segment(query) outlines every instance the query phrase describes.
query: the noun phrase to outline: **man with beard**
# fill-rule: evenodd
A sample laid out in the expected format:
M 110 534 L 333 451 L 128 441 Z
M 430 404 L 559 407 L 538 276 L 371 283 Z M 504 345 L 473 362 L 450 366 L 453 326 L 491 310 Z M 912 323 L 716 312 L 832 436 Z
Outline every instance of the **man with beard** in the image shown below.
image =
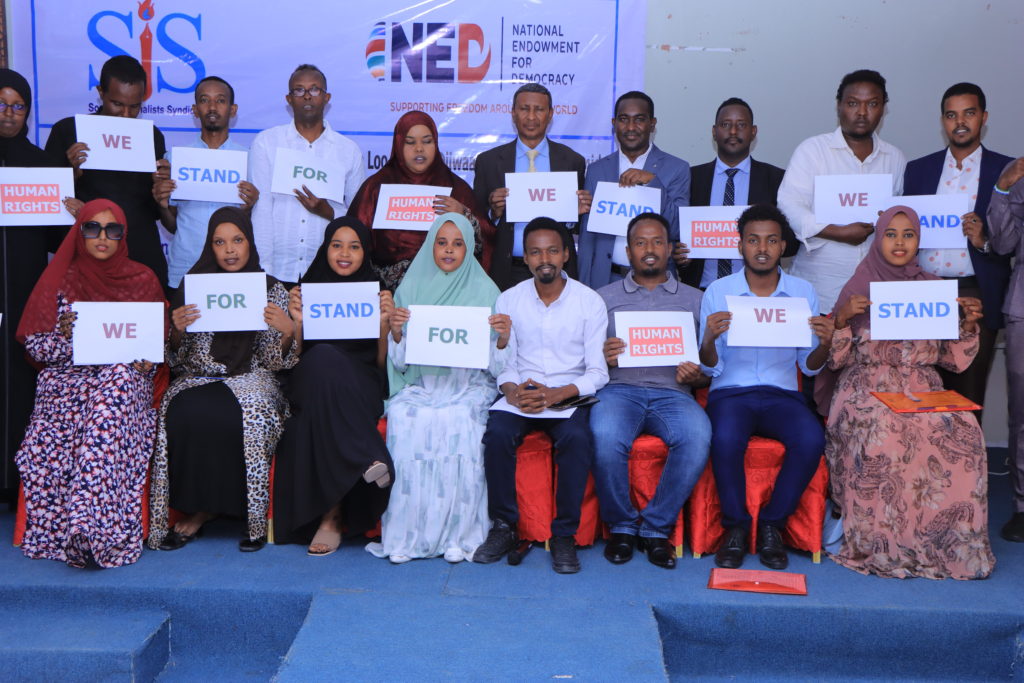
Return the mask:
M 873 222 L 856 222 L 844 225 L 817 223 L 814 208 L 814 185 L 816 176 L 848 174 L 892 174 L 894 196 L 901 195 L 906 158 L 900 150 L 879 138 L 876 131 L 882 120 L 888 99 L 885 80 L 878 72 L 864 69 L 850 73 L 843 77 L 836 95 L 839 126 L 835 131 L 810 138 L 802 142 L 793 153 L 778 193 L 778 205 L 791 222 L 801 245 L 791 268 L 792 274 L 810 281 L 817 293 L 823 311 L 832 311 L 838 294 L 871 246 L 866 241 L 873 233 Z
M 909 195 L 968 194 L 971 210 L 961 218 L 963 232 L 968 238 L 965 248 L 949 249 L 920 249 L 917 259 L 923 270 L 944 278 L 958 280 L 959 296 L 980 298 L 983 305 L 984 317 L 980 322 L 979 350 L 970 366 L 960 374 L 939 368 L 945 387 L 959 392 L 979 405 L 984 405 L 987 379 L 991 367 L 998 330 L 1003 327 L 1002 309 L 1010 274 L 1010 258 L 996 253 L 989 248 L 985 217 L 994 186 L 1002 170 L 1013 158 L 989 150 L 981 144 L 982 129 L 987 123 L 986 98 L 980 87 L 971 83 L 958 83 L 947 89 L 940 103 L 942 125 L 949 145 L 946 149 L 909 162 L 904 175 L 904 192 Z
M 185 273 L 194 265 L 201 253 L 207 234 L 209 218 L 223 203 L 204 201 L 170 199 L 177 183 L 172 179 L 172 159 L 158 161 L 159 178 L 153 185 L 153 195 L 159 206 L 161 221 L 166 229 L 175 234 L 170 246 L 168 258 L 168 284 L 172 289 L 179 286 Z M 187 146 L 193 148 L 218 149 L 233 151 L 246 151 L 245 147 L 229 139 L 229 123 L 238 114 L 233 89 L 228 82 L 216 76 L 208 76 L 198 83 L 195 93 L 195 102 L 192 108 L 193 116 L 200 121 L 201 131 L 199 137 Z M 245 210 L 251 211 L 259 196 L 259 191 L 249 181 L 238 182 L 238 195 Z
M 661 190 L 661 205 L 659 213 L 668 220 L 669 238 L 676 244 L 679 236 L 678 207 L 688 205 L 690 190 L 690 170 L 687 162 L 664 152 L 650 142 L 658 120 L 654 117 L 654 103 L 647 94 L 637 91 L 630 91 L 619 97 L 616 103 L 612 122 L 619 150 L 592 163 L 587 169 L 585 188 L 592 196 L 599 182 L 613 182 L 623 187 L 645 186 Z M 621 278 L 629 271 L 630 263 L 627 257 L 626 238 L 588 231 L 589 212 L 581 223 L 579 253 L 581 281 L 591 287 L 599 288 Z M 680 245 L 674 255 L 678 263 L 685 263 L 685 253 Z
M 346 213 L 349 204 L 355 196 L 365 176 L 358 145 L 350 139 L 336 132 L 324 118 L 325 109 L 331 98 L 323 71 L 310 64 L 301 64 L 290 76 L 288 94 L 284 97 L 293 112 L 293 122 L 267 129 L 258 134 L 252 144 L 249 157 L 249 174 L 253 184 L 264 194 L 264 199 L 253 207 L 252 218 L 256 244 L 265 270 L 288 286 L 296 283 L 308 267 L 320 246 L 324 229 L 331 220 Z M 277 148 L 306 151 L 321 159 L 328 159 L 344 170 L 344 203 L 318 197 L 305 186 L 294 191 L 294 196 L 270 193 Z
M 582 502 L 593 456 L 593 441 L 589 424 L 589 405 L 558 411 L 559 404 L 577 397 L 593 395 L 609 381 L 602 348 L 606 336 L 607 316 L 605 304 L 597 293 L 564 274 L 563 268 L 570 254 L 573 239 L 563 224 L 544 217 L 531 220 L 523 232 L 524 258 L 533 277 L 503 292 L 496 301 L 495 313 L 511 316 L 514 353 L 496 379 L 504 398 L 491 410 L 483 439 L 489 513 L 493 525 L 484 543 L 474 553 L 473 562 L 494 563 L 510 552 L 516 542 L 516 527 L 519 517 L 516 493 L 516 451 L 527 431 L 543 430 L 553 437 L 557 467 L 556 516 L 551 525 L 551 556 L 553 568 L 558 574 L 579 572 L 574 536 L 579 525 Z
M 639 540 L 651 564 L 672 570 L 677 562 L 669 539 L 679 512 L 706 465 L 711 429 L 707 416 L 691 395 L 692 388 L 708 385 L 707 378 L 692 361 L 655 367 L 618 368 L 618 357 L 627 349 L 623 330 L 615 328 L 616 311 L 676 311 L 692 316 L 697 329 L 702 292 L 678 281 L 668 266 L 673 245 L 669 237 L 669 223 L 661 214 L 645 213 L 634 217 L 628 225 L 626 250 L 631 267 L 624 278 L 597 290 L 607 306 L 609 325 L 603 351 L 609 368 L 610 382 L 597 393 L 599 401 L 591 410 L 590 421 L 595 447 L 594 477 L 602 518 L 612 531 L 603 554 L 613 565 L 630 561 Z M 641 512 L 630 501 L 629 456 L 633 441 L 643 432 L 659 437 L 668 446 L 668 456 L 653 498 Z
M 788 219 L 777 208 L 769 205 L 753 205 L 740 216 L 738 223 L 743 270 L 713 282 L 706 290 L 701 306 L 702 336 L 700 355 L 702 370 L 712 378 L 707 407 L 712 427 L 710 457 L 721 505 L 722 523 L 727 533 L 715 556 L 718 567 L 738 568 L 745 558 L 752 519 L 746 505 L 744 458 L 750 436 L 757 435 L 775 439 L 785 445 L 785 457 L 771 496 L 758 515 L 756 545 L 762 564 L 773 569 L 783 569 L 789 564 L 780 533 L 818 467 L 825 446 L 824 428 L 797 387 L 796 365 L 807 376 L 816 375 L 828 359 L 833 330 L 832 319 L 819 315 L 818 298 L 809 282 L 784 273 L 778 264 L 786 246 L 783 237 Z M 728 332 L 733 314 L 728 311 L 726 296 L 771 297 L 805 297 L 813 316 L 807 321 L 819 344 L 814 348 L 728 346 Z

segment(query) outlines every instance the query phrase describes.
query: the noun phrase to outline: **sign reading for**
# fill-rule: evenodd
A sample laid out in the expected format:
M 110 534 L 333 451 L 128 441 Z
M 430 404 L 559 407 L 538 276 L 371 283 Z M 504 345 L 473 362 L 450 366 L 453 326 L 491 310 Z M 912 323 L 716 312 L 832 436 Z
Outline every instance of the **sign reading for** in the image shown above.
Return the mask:
M 406 327 L 406 362 L 409 364 L 486 369 L 489 363 L 490 329 L 488 321 L 491 309 L 483 307 L 444 306 L 410 305 L 410 317 Z
M 185 285 L 185 303 L 198 305 L 201 317 L 189 326 L 188 332 L 248 331 L 269 329 L 263 317 L 267 303 L 267 281 L 265 272 L 253 273 L 228 273 L 186 274 L 184 279 Z
M 330 160 L 320 158 L 311 152 L 280 148 L 276 149 L 271 187 L 271 193 L 293 195 L 295 190 L 300 190 L 305 185 L 315 196 L 339 202 L 344 202 L 345 183 L 345 173 L 340 165 Z
M 437 216 L 434 209 L 434 204 L 437 195 L 451 196 L 452 187 L 400 184 L 383 184 L 380 188 L 373 225 L 373 230 L 386 229 L 419 230 L 428 231 Z

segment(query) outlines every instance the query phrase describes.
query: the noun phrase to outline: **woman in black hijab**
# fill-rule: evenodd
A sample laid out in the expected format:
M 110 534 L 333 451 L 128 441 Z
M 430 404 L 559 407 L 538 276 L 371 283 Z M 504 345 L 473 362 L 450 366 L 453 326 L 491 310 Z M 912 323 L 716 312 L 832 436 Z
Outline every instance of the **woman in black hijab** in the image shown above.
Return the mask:
M 276 542 L 310 543 L 308 554 L 321 557 L 333 553 L 340 545 L 342 525 L 351 536 L 373 529 L 387 506 L 394 466 L 376 426 L 387 394 L 385 369 L 386 340 L 393 303 L 390 291 L 380 291 L 381 326 L 378 338 L 303 342 L 303 357 L 291 374 L 287 391 L 292 411 L 278 449 L 275 469 L 274 526 Z M 370 262 L 371 231 L 355 217 L 336 218 L 326 228 L 323 242 L 301 283 L 380 282 Z M 290 314 L 302 331 L 301 285 L 291 291 Z
M 34 405 L 36 378 L 36 370 L 26 361 L 24 347 L 15 340 L 15 331 L 27 300 L 47 264 L 47 251 L 55 251 L 67 228 L 18 227 L 0 226 L 0 311 L 3 315 L 0 343 L 3 347 L 0 362 L 0 453 L 0 489 L 13 487 L 15 483 L 12 459 L 21 442 Z M 0 71 L 0 101 L 4 109 L 0 112 L 0 165 L 10 167 L 47 167 L 52 165 L 47 154 L 28 140 L 28 116 L 31 110 L 31 89 L 27 81 L 15 71 L 3 67 Z

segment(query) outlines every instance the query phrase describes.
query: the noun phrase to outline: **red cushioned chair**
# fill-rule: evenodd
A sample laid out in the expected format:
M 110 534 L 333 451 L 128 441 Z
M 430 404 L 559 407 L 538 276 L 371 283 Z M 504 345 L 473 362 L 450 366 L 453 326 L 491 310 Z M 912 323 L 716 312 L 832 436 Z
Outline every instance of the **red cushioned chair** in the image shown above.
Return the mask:
M 654 496 L 668 455 L 668 448 L 660 438 L 650 435 L 642 435 L 633 442 L 629 459 L 630 497 L 636 509 L 643 510 Z M 674 529 L 669 539 L 675 548 L 677 557 L 683 557 L 684 525 L 684 516 L 681 508 Z

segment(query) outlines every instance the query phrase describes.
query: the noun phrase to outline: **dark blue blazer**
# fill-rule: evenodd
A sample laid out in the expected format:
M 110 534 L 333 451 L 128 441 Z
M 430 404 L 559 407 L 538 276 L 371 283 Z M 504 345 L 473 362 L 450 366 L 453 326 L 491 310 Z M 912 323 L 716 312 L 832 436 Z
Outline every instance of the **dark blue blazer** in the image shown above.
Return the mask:
M 1002 310 L 1011 272 L 1010 257 L 991 253 L 982 253 L 968 242 L 968 250 L 981 291 L 984 316 L 981 322 L 991 329 L 1000 329 L 1004 326 Z M 936 193 L 942 172 L 946 149 L 908 162 L 905 171 L 903 193 L 907 195 L 928 195 Z M 1002 170 L 1014 158 L 993 152 L 983 146 L 977 199 L 973 210 L 983 222 L 984 234 L 988 235 L 986 215 L 994 186 Z

